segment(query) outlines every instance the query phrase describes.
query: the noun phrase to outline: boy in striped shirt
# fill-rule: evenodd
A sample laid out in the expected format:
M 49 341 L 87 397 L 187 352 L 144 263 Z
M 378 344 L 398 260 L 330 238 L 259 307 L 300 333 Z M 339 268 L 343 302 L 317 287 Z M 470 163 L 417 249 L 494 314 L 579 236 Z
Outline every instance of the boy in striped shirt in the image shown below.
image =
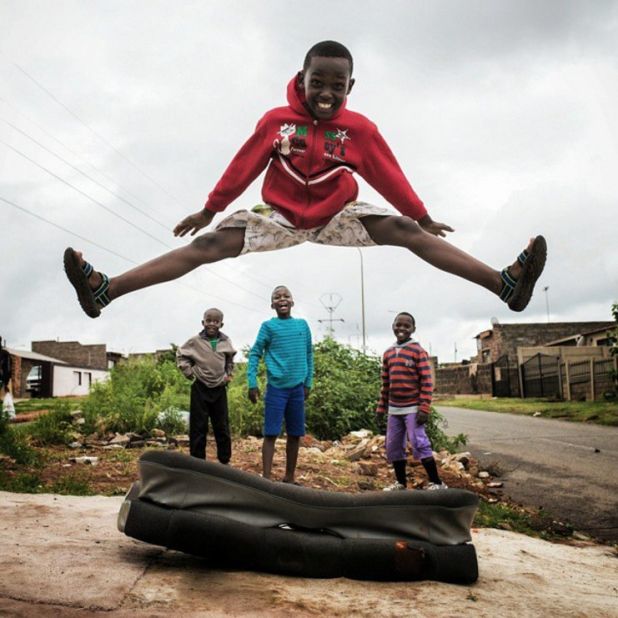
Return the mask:
M 384 352 L 381 377 L 382 381 L 381 395 L 376 412 L 380 415 L 387 414 L 386 445 L 387 461 L 392 464 L 397 480 L 384 491 L 402 490 L 406 489 L 406 439 L 411 443 L 414 458 L 420 460 L 428 475 L 430 482 L 427 489 L 434 490 L 447 488 L 439 476 L 431 444 L 424 427 L 430 415 L 433 388 L 431 370 L 427 352 L 411 337 L 415 330 L 415 319 L 410 313 L 402 312 L 396 316 L 392 328 L 396 338 L 396 343 Z
M 260 359 L 264 356 L 267 372 L 267 384 L 264 411 L 264 435 L 262 451 L 263 477 L 270 479 L 276 440 L 281 431 L 283 419 L 285 418 L 287 439 L 286 446 L 286 470 L 283 482 L 294 483 L 300 440 L 305 433 L 305 401 L 312 385 L 313 375 L 313 354 L 310 330 L 306 320 L 291 317 L 291 310 L 294 304 L 291 292 L 284 286 L 278 286 L 272 291 L 271 306 L 278 316 L 262 323 L 255 342 L 249 354 L 247 371 L 249 400 L 256 404 L 260 395 L 257 382 L 257 372 Z

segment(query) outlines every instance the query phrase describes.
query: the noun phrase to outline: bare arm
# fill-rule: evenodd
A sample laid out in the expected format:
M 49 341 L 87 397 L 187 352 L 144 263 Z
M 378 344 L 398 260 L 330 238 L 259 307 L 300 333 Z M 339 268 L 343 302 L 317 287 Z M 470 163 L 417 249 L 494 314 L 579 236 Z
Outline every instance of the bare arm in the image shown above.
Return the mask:
M 174 235 L 182 237 L 189 233 L 193 236 L 201 229 L 209 225 L 212 221 L 216 213 L 203 209 L 186 217 L 180 222 L 176 226 L 173 231 Z

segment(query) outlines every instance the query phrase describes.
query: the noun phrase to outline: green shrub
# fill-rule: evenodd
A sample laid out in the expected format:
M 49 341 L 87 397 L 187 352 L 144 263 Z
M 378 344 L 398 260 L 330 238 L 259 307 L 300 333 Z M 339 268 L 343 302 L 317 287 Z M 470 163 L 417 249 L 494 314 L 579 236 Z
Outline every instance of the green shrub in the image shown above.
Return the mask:
M 50 411 L 40 416 L 27 427 L 27 431 L 33 443 L 40 446 L 44 445 L 61 444 L 65 444 L 69 442 L 69 433 L 72 428 L 72 418 L 70 414 L 72 407 L 67 401 L 59 400 L 55 400 Z
M 22 465 L 33 465 L 38 461 L 38 457 L 36 453 L 29 445 L 26 435 L 21 431 L 17 431 L 14 427 L 10 426 L 9 421 L 8 413 L 0 409 L 0 452 L 16 461 L 16 463 Z
M 432 411 L 425 426 L 427 434 L 431 442 L 434 451 L 446 450 L 451 453 L 456 452 L 459 448 L 467 443 L 467 436 L 461 433 L 454 437 L 448 437 L 444 430 L 447 426 L 447 422 L 443 415 L 438 412 L 433 406 Z
M 157 421 L 157 427 L 162 430 L 168 435 L 172 435 L 183 434 L 187 432 L 187 429 L 185 421 L 179 409 L 174 407 L 169 407 L 159 414 Z
M 348 346 L 341 345 L 330 337 L 314 345 L 314 385 L 306 406 L 307 431 L 319 439 L 338 439 L 351 431 L 365 428 L 377 432 L 375 411 L 380 389 L 380 361 L 379 357 L 367 356 Z
M 161 413 L 171 409 L 188 409 L 189 399 L 190 383 L 176 367 L 174 362 L 168 358 L 158 361 L 152 358 L 140 358 L 120 363 L 111 370 L 109 380 L 95 384 L 83 406 L 86 432 L 103 431 L 150 433 L 158 424 Z

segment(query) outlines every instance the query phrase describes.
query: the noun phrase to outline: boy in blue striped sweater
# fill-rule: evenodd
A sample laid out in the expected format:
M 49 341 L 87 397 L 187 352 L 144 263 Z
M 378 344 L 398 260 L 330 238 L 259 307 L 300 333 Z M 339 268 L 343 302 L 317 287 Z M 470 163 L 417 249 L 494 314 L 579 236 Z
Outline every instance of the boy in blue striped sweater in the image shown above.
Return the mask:
M 312 386 L 313 372 L 313 354 L 310 330 L 306 320 L 291 317 L 291 310 L 294 304 L 292 294 L 286 286 L 278 286 L 272 291 L 271 306 L 276 312 L 276 317 L 262 323 L 255 342 L 249 354 L 247 371 L 249 398 L 252 403 L 257 403 L 260 395 L 257 382 L 257 372 L 260 359 L 264 356 L 267 372 L 267 385 L 265 397 L 264 426 L 264 435 L 262 451 L 263 478 L 270 478 L 274 454 L 276 437 L 280 434 L 283 420 L 285 417 L 287 438 L 286 447 L 286 470 L 283 482 L 294 483 L 300 440 L 305 433 L 305 420 L 304 403 Z

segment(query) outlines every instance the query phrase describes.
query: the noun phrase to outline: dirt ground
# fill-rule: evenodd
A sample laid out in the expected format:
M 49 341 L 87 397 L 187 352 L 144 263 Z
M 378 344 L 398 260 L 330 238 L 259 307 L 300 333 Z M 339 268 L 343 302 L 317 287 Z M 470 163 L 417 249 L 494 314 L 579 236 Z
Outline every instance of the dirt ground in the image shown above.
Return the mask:
M 45 454 L 46 462 L 43 467 L 28 467 L 18 466 L 5 457 L 0 457 L 0 471 L 10 479 L 26 473 L 38 476 L 41 491 L 51 490 L 55 493 L 72 493 L 61 488 L 88 487 L 91 494 L 110 495 L 124 495 L 138 475 L 138 459 L 146 448 L 129 448 L 109 450 L 93 444 L 77 449 L 62 447 L 48 447 L 39 451 Z M 348 460 L 341 452 L 333 455 L 332 442 L 316 440 L 310 436 L 304 436 L 300 451 L 296 479 L 303 486 L 332 491 L 354 492 L 379 489 L 393 482 L 393 474 L 385 459 L 383 448 L 377 447 L 368 454 L 353 461 Z M 261 467 L 261 438 L 234 439 L 231 465 L 245 471 L 259 474 Z M 474 485 L 468 475 L 461 475 L 448 470 L 440 469 L 441 476 L 448 486 L 472 490 L 486 497 L 499 496 L 499 492 L 490 490 L 481 484 Z M 410 459 L 408 470 L 409 488 L 422 488 L 428 481 L 421 464 Z M 285 452 L 285 440 L 278 439 L 272 473 L 273 481 L 284 477 Z M 96 466 L 79 463 L 73 460 L 84 456 L 97 458 Z M 214 446 L 209 439 L 207 447 L 207 459 L 216 460 Z M 163 446 L 188 454 L 188 446 L 182 442 L 174 446 Z
M 618 560 L 614 549 L 593 543 L 557 544 L 503 530 L 473 529 L 473 541 L 478 554 L 480 577 L 474 585 L 464 586 L 433 582 L 387 583 L 334 579 L 307 579 L 237 571 L 210 570 L 197 558 L 130 539 L 117 530 L 116 518 L 123 497 L 84 497 L 0 492 L 0 615 L 21 617 L 132 616 L 157 618 L 170 615 L 197 616 L 266 616 L 270 617 L 311 616 L 510 617 L 534 616 L 615 618 L 618 614 Z

